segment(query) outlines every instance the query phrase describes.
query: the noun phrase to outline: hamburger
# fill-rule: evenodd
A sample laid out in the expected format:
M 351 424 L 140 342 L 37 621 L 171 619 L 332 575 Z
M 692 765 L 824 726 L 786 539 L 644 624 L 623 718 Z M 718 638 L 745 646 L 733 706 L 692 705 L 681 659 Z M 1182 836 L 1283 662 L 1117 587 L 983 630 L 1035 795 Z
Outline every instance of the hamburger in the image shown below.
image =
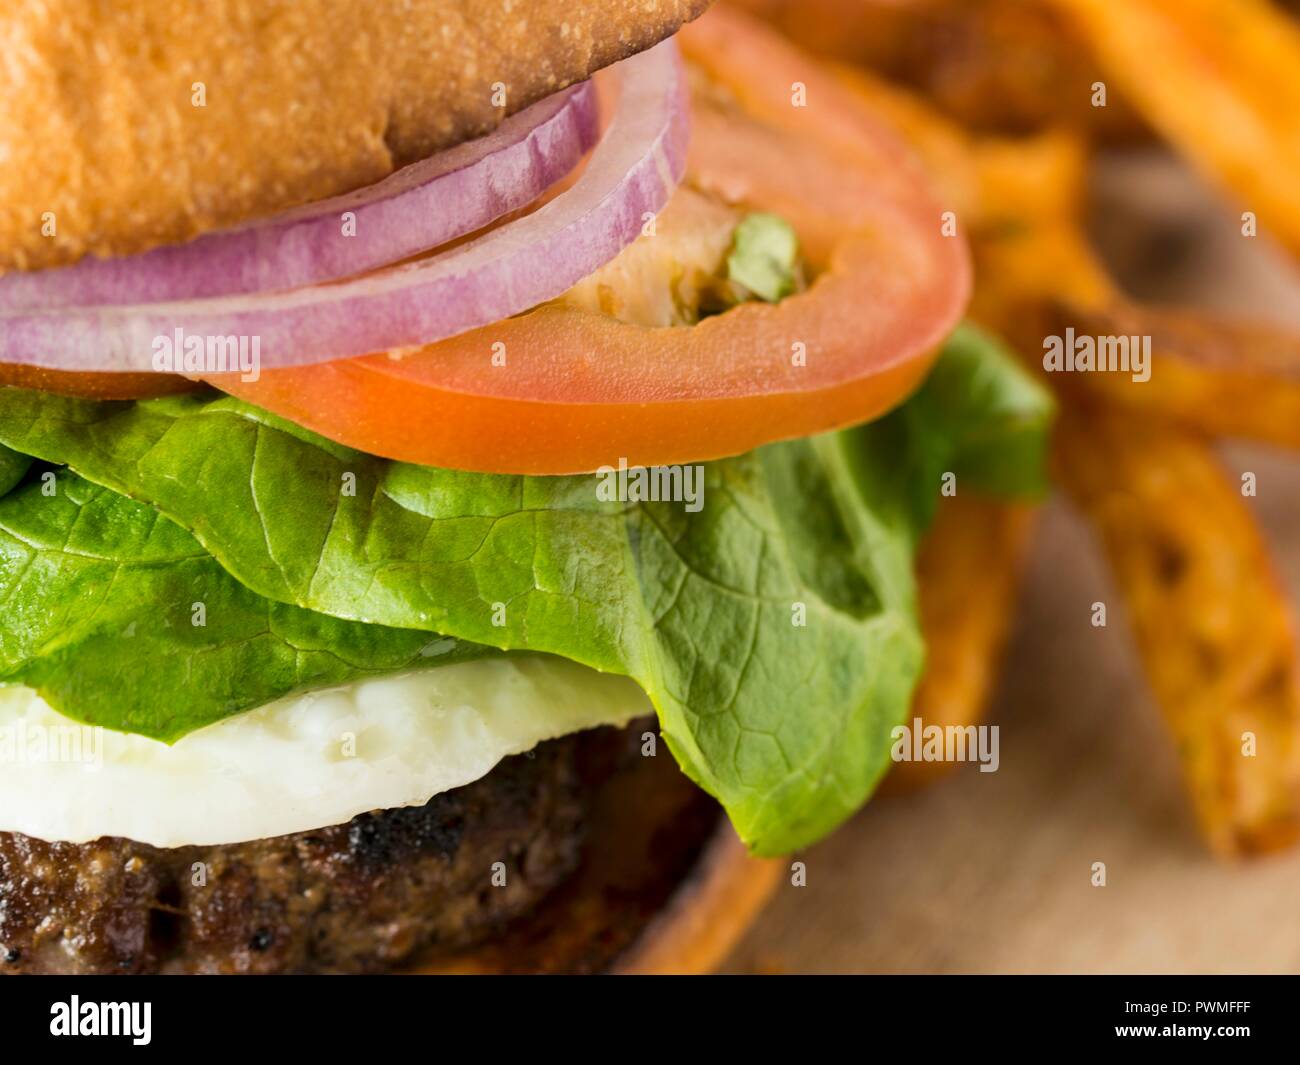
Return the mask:
M 69 0 L 0 14 L 16 58 L 0 71 L 0 149 L 8 159 L 0 214 L 0 972 L 696 971 L 716 962 L 781 869 L 769 861 L 815 842 L 863 805 L 881 779 L 923 662 L 912 558 L 941 494 L 1040 492 L 1049 400 L 991 338 L 960 321 L 971 283 L 961 223 L 887 127 L 830 73 L 741 16 L 694 0 L 453 3 L 84 4 Z

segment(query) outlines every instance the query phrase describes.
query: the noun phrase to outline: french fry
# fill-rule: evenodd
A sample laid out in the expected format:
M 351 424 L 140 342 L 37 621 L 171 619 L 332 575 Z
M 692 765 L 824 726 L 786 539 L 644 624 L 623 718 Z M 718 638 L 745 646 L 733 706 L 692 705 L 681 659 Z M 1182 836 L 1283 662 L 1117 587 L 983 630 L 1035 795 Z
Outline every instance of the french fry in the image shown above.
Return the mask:
M 1060 326 L 1072 325 L 1077 334 L 1151 338 L 1150 378 L 1142 382 L 1127 374 L 1109 373 L 1077 374 L 1078 382 L 1107 401 L 1131 408 L 1134 417 L 1161 415 L 1208 434 L 1253 439 L 1285 447 L 1300 448 L 1300 334 L 1261 324 L 1234 321 L 1192 311 L 1147 307 L 1119 300 L 1096 308 L 1060 307 Z
M 971 316 L 1023 347 L 1040 343 L 1052 303 L 1063 297 L 1086 307 L 1102 306 L 1117 297 L 1116 288 L 1097 261 L 1078 224 L 1085 190 L 1087 156 L 1084 142 L 1076 135 L 1057 130 L 1026 138 L 976 138 L 941 114 L 926 100 L 862 70 L 834 66 L 838 80 L 860 100 L 869 114 L 885 119 L 909 144 L 945 199 L 944 206 L 955 213 L 959 231 L 970 237 L 977 270 Z
M 1068 18 L 1037 0 L 728 0 L 766 20 L 811 53 L 867 67 L 932 99 L 935 107 L 972 129 L 1022 134 L 1060 123 L 1086 127 L 1091 136 L 1128 142 L 1150 133 L 1121 99 L 1110 101 L 1105 109 L 1092 107 L 1088 89 L 1101 72 Z
M 888 122 L 915 152 L 944 201 L 943 206 L 964 220 L 974 217 L 979 210 L 980 194 L 973 141 L 967 132 L 938 112 L 925 100 L 862 69 L 832 63 L 831 68 L 839 80 L 865 103 L 871 112 Z
M 1034 507 L 968 495 L 959 495 L 942 500 L 935 521 L 921 545 L 917 560 L 921 624 L 927 648 L 926 667 L 913 699 L 913 714 L 927 726 L 964 726 L 980 722 L 995 684 L 1014 606 L 1022 567 L 1032 530 Z M 889 793 L 905 791 L 935 779 L 954 768 L 953 762 L 898 762 L 887 777 L 883 791 Z
M 1032 357 L 1045 337 L 1071 323 L 1081 334 L 1153 336 L 1151 379 L 1140 384 L 1125 374 L 1072 374 L 1057 439 L 1057 474 L 1097 528 L 1130 605 L 1148 676 L 1178 741 L 1199 822 L 1214 849 L 1230 855 L 1265 851 L 1292 842 L 1300 828 L 1300 709 L 1290 615 L 1254 519 L 1197 434 L 1151 418 L 1169 414 L 1196 428 L 1300 445 L 1300 360 L 1286 335 L 1255 325 L 1209 328 L 1207 319 L 1127 305 L 1097 262 L 1076 224 L 1067 186 L 1057 202 L 1032 196 L 1033 168 L 1015 165 L 1016 148 L 1003 146 L 982 165 L 982 209 L 990 219 L 1006 211 L 1007 234 L 987 225 L 976 239 L 977 283 L 974 312 Z M 1250 760 L 1238 754 L 1248 732 L 1255 734 L 1259 752 Z
M 1259 530 L 1242 497 L 1201 436 L 1172 424 L 1077 401 L 1062 412 L 1055 455 L 1058 479 L 1098 531 L 1124 597 L 1152 688 L 1176 741 L 1200 826 L 1215 850 L 1226 855 L 1252 854 L 1293 843 L 1300 828 L 1300 705 L 1292 618 Z
M 1042 339 L 1052 322 L 1052 306 L 1063 297 L 1086 309 L 1106 305 L 1117 297 L 1116 288 L 1095 256 L 1079 224 L 1086 178 L 1085 144 L 1070 133 L 1052 132 L 1036 137 L 1011 141 L 998 139 L 981 141 L 972 149 L 979 183 L 979 202 L 972 237 L 976 281 L 971 316 L 1003 335 L 1024 353 L 1040 352 Z
M 1091 47 L 1107 77 L 1162 135 L 1257 216 L 1259 231 L 1271 231 L 1294 252 L 1300 252 L 1300 77 L 1300 27 L 1268 0 L 1049 0 L 1070 16 Z
M 972 136 L 936 113 L 928 103 L 865 75 L 840 75 L 899 130 L 933 173 L 954 172 L 958 179 L 942 187 L 965 221 L 977 268 L 972 316 L 1003 334 L 1033 362 L 1044 338 L 1071 324 L 1084 335 L 1152 336 L 1152 377 L 1141 384 L 1122 374 L 1071 374 L 1055 457 L 1058 477 L 1100 533 L 1129 610 L 1151 684 L 1177 742 L 1199 823 L 1214 849 L 1225 854 L 1248 854 L 1282 847 L 1300 835 L 1300 699 L 1292 621 L 1260 532 L 1241 496 L 1219 465 L 1201 433 L 1240 435 L 1300 447 L 1300 341 L 1275 329 L 1218 322 L 1197 314 L 1141 308 L 1126 302 L 1090 247 L 1081 225 L 1087 146 L 1077 133 L 1056 131 L 1017 140 Z M 1006 559 L 992 552 L 972 517 L 945 507 L 921 555 L 921 609 L 931 659 L 915 698 L 916 714 L 929 724 L 965 724 L 978 720 L 1010 607 L 974 610 L 999 600 L 975 584 L 1007 573 Z M 1289 191 L 1247 184 L 1267 207 L 1266 228 L 1283 229 L 1290 214 Z M 900 790 L 934 776 L 943 763 L 902 763 L 887 778 L 885 791 Z M 1122 5 L 1060 0 L 1065 6 L 1105 9 L 1112 24 Z M 1214 5 L 1194 0 L 1193 30 Z M 1221 130 L 1211 134 L 1234 150 L 1242 147 Z M 974 565 L 957 541 L 979 549 Z M 1152 10 L 1169 6 L 1144 0 L 1135 7 Z M 1226 167 L 1232 154 L 1223 151 L 1214 160 Z M 1275 172 L 1291 180 L 1297 166 Z
M 1210 434 L 1249 438 L 1289 447 L 1300 447 L 1300 334 L 1271 325 L 1234 321 L 1191 310 L 1148 307 L 1124 299 L 1097 260 L 1077 224 L 1083 162 L 1080 144 L 1052 135 L 1021 142 L 984 141 L 973 149 L 980 182 L 979 222 L 973 243 L 977 266 L 972 315 L 1013 341 L 1026 354 L 1038 351 L 1043 337 L 1073 327 L 1077 335 L 1151 337 L 1151 379 L 1136 382 L 1131 375 L 1111 373 L 1083 374 L 1077 379 L 1105 399 L 1134 409 L 1135 413 L 1163 415 Z
M 1290 615 L 1254 519 L 1198 435 L 1157 420 L 1167 414 L 1204 431 L 1226 432 L 1300 446 L 1300 360 L 1293 339 L 1265 327 L 1210 325 L 1205 318 L 1124 303 L 1078 229 L 1075 192 L 1068 146 L 1039 145 L 1046 158 L 1036 167 L 1021 162 L 1031 143 L 986 145 L 980 156 L 982 228 L 976 239 L 977 283 L 974 312 L 1032 356 L 1045 336 L 1073 322 L 1079 332 L 1104 335 L 1152 334 L 1152 378 L 1143 384 L 1113 373 L 1072 375 L 1057 438 L 1057 474 L 1097 528 L 1131 608 L 1138 640 L 1153 688 L 1178 741 L 1199 821 L 1215 850 L 1247 854 L 1287 844 L 1300 832 L 1300 709 Z M 1238 754 L 1246 732 L 1254 733 L 1259 751 L 1251 760 Z M 993 223 L 1005 217 L 1005 235 Z M 1049 186 L 1036 196 L 1035 183 Z

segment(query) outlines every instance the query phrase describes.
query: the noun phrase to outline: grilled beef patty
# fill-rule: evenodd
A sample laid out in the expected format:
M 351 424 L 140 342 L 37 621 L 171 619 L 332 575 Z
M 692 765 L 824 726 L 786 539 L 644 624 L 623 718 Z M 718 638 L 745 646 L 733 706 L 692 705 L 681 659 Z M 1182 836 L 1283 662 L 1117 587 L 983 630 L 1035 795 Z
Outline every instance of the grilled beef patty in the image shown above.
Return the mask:
M 388 969 L 428 944 L 455 949 L 483 939 L 529 909 L 578 865 L 592 774 L 611 771 L 610 745 L 625 747 L 617 730 L 601 729 L 544 743 L 530 753 L 510 758 L 470 785 L 435 796 L 426 805 L 367 813 L 329 828 L 239 844 L 160 849 L 116 837 L 83 844 L 50 843 L 15 833 L 0 833 L 0 973 L 196 972 L 201 973 L 349 972 Z M 504 863 L 505 886 L 493 885 L 494 863 Z

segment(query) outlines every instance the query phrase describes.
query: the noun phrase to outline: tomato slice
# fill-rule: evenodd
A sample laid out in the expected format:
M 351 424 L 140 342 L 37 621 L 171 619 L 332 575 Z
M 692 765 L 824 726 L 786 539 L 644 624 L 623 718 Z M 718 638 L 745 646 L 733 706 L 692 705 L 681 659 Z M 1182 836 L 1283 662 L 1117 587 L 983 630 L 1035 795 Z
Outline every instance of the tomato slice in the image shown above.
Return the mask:
M 910 155 L 857 98 L 805 57 L 745 17 L 715 10 L 682 35 L 684 44 L 719 84 L 696 93 L 688 182 L 731 203 L 778 213 L 796 228 L 808 263 L 819 273 L 808 289 L 776 304 L 746 303 L 689 327 L 648 328 L 577 308 L 551 305 L 423 348 L 299 368 L 266 370 L 256 382 L 213 376 L 212 383 L 342 443 L 383 456 L 449 468 L 535 474 L 586 472 L 605 464 L 656 465 L 705 460 L 870 419 L 895 406 L 918 385 L 970 296 L 970 267 L 964 242 L 941 232 L 941 212 Z M 789 116 L 793 81 L 805 82 L 812 121 Z
M 0 385 L 34 389 L 62 395 L 104 400 L 122 400 L 150 398 L 193 390 L 199 387 L 197 383 L 177 375 L 162 373 L 107 373 L 63 371 L 25 364 L 0 363 Z

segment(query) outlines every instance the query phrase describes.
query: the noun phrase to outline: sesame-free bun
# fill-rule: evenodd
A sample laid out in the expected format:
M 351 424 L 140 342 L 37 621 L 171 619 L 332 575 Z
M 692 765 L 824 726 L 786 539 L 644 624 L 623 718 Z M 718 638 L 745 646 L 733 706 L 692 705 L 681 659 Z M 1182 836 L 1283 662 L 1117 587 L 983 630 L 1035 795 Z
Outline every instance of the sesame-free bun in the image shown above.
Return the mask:
M 0 270 L 47 268 L 85 257 L 133 254 L 373 183 L 399 166 L 492 130 L 505 116 L 663 39 L 706 8 L 711 0 L 374 0 L 120 0 L 46 0 L 0 7 L 0 35 L 6 55 L 0 66 Z

